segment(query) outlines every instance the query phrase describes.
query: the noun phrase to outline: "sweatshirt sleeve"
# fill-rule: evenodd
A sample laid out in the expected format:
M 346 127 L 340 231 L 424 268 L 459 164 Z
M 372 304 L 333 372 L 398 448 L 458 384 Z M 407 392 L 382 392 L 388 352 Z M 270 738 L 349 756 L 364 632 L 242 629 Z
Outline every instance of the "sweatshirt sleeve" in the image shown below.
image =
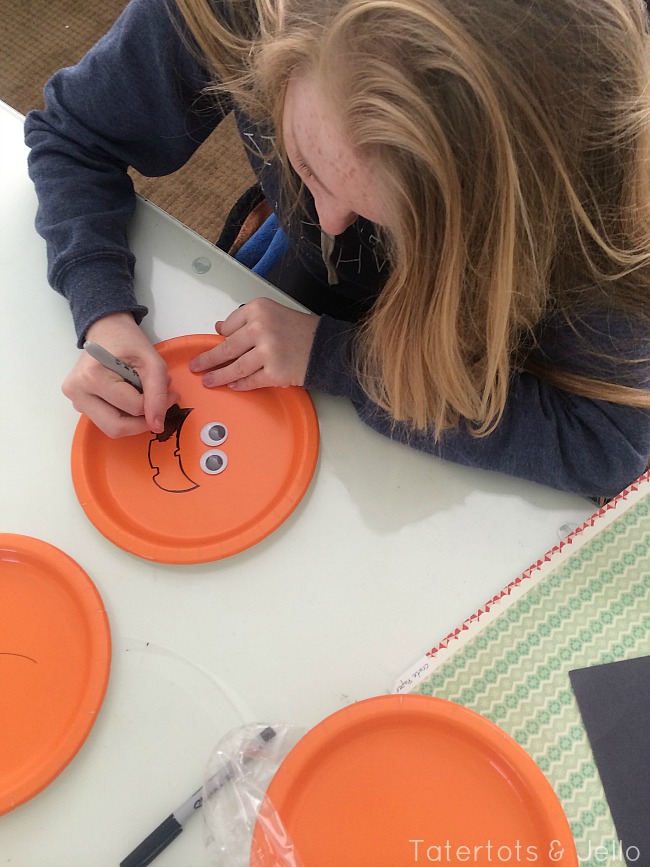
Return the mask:
M 493 433 L 483 437 L 472 436 L 467 421 L 443 433 L 437 441 L 431 430 L 417 431 L 407 424 L 396 421 L 367 398 L 353 372 L 352 353 L 355 326 L 322 315 L 318 326 L 307 371 L 305 386 L 350 399 L 361 419 L 378 432 L 412 447 L 463 465 L 502 472 L 563 490 L 595 497 L 613 497 L 640 475 L 646 467 L 650 453 L 650 411 L 582 397 L 556 388 L 526 371 L 513 371 L 505 412 Z M 642 335 L 626 321 L 614 324 L 597 317 L 578 332 L 564 323 L 554 322 L 544 329 L 538 350 L 544 363 L 575 373 L 587 373 L 611 381 L 648 388 L 650 384 L 650 334 Z M 633 363 L 618 365 L 608 358 L 626 358 Z
M 80 345 L 88 326 L 109 313 L 131 311 L 139 322 L 148 310 L 137 303 L 133 288 L 134 258 L 127 245 L 127 226 L 135 204 L 135 195 L 127 169 L 130 165 L 146 177 L 168 175 L 182 166 L 232 107 L 201 96 L 208 77 L 179 29 L 178 14 L 171 0 L 132 0 L 110 31 L 88 53 L 76 66 L 59 70 L 45 86 L 46 109 L 32 112 L 26 118 L 25 135 L 29 149 L 29 170 L 40 201 L 35 225 L 48 244 L 48 281 L 69 301 Z

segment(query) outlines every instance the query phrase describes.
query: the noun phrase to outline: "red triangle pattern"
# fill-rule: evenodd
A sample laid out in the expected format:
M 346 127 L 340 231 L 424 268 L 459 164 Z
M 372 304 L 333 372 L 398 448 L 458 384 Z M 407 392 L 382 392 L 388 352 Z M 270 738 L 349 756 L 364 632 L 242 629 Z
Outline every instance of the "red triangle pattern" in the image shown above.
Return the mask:
M 439 651 L 444 649 L 464 631 L 468 629 L 485 614 L 490 611 L 493 605 L 505 596 L 510 595 L 512 589 L 533 575 L 544 563 L 551 562 L 555 554 L 572 544 L 583 530 L 593 525 L 604 514 L 615 507 L 620 502 L 626 500 L 631 493 L 637 491 L 643 483 L 650 480 L 650 470 L 648 470 L 633 483 L 606 504 L 598 509 L 592 516 L 538 560 L 504 588 L 500 593 L 493 597 L 472 615 L 459 627 L 445 637 L 441 642 L 426 653 L 426 657 L 434 657 Z

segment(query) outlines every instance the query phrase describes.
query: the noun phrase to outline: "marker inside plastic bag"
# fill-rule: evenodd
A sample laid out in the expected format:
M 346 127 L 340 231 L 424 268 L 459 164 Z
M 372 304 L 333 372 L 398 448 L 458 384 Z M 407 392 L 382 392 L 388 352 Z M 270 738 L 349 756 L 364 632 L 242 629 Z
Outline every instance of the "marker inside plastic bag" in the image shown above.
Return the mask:
M 164 820 L 161 824 L 120 863 L 120 867 L 146 867 L 181 833 L 185 824 L 192 814 L 202 806 L 203 802 L 202 794 L 205 788 L 209 796 L 214 794 L 228 782 L 235 775 L 235 767 L 232 763 L 228 763 L 202 787 L 192 794 L 186 801 Z M 272 727 L 267 727 L 250 743 L 244 754 L 244 760 L 252 758 L 264 745 L 275 737 L 276 733 Z

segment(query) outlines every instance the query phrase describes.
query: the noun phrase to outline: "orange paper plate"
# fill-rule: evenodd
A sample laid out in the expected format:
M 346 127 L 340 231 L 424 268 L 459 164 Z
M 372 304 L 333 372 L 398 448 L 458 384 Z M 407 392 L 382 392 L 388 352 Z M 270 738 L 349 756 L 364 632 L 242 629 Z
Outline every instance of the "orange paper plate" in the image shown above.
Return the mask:
M 7 812 L 41 791 L 64 769 L 80 748 L 90 731 L 103 700 L 109 677 L 111 646 L 108 620 L 98 590 L 77 563 L 57 548 L 34 538 L 10 534 L 0 534 L 0 814 Z
M 211 335 L 190 335 L 164 341 L 156 347 L 167 363 L 184 417 L 177 430 L 163 443 L 151 434 L 112 440 L 82 415 L 74 435 L 72 451 L 72 475 L 77 496 L 89 519 L 106 538 L 125 550 L 148 560 L 185 565 L 216 560 L 244 551 L 269 535 L 290 515 L 305 494 L 315 470 L 319 445 L 318 421 L 309 394 L 300 388 L 270 388 L 238 393 L 226 387 L 210 389 L 203 386 L 200 375 L 192 374 L 187 366 L 191 358 L 217 344 L 222 338 Z M 201 461 L 215 446 L 202 440 L 202 431 L 213 422 L 227 429 L 226 441 L 216 446 L 227 461 L 224 471 L 212 476 L 203 471 Z
M 251 867 L 286 867 L 294 863 L 275 852 L 264 831 L 273 806 L 295 848 L 296 862 L 309 867 L 411 867 L 415 864 L 550 864 L 574 867 L 579 863 L 567 820 L 551 786 L 528 754 L 500 728 L 475 712 L 445 700 L 416 695 L 388 696 L 364 700 L 333 714 L 305 735 L 286 757 L 266 792 L 270 803 L 264 806 L 254 832 L 251 854 Z

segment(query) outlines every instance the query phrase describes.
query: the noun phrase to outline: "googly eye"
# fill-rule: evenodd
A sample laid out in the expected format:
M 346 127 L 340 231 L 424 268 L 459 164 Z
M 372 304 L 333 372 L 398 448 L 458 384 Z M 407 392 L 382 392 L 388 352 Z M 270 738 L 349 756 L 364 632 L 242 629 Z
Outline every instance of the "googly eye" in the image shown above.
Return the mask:
M 201 439 L 206 445 L 215 446 L 222 444 L 226 439 L 228 435 L 228 429 L 223 423 L 217 422 L 210 422 L 201 429 Z
M 202 469 L 205 473 L 215 475 L 220 473 L 226 469 L 228 461 L 227 455 L 219 449 L 211 449 L 203 454 L 200 459 L 200 464 Z

